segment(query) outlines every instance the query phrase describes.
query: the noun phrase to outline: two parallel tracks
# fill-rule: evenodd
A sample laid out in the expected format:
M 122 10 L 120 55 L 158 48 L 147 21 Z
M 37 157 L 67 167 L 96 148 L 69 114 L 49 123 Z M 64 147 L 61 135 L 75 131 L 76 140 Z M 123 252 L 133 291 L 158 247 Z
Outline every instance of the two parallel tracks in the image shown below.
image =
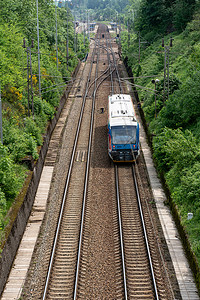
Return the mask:
M 124 88 L 121 83 L 117 63 L 110 38 L 105 26 L 100 26 L 94 44 L 92 54 L 88 56 L 89 72 L 76 133 L 74 140 L 63 197 L 51 252 L 48 265 L 44 271 L 46 279 L 41 284 L 42 293 L 40 293 L 40 299 L 170 299 L 174 299 L 173 289 L 170 282 L 165 259 L 163 258 L 158 234 L 151 216 L 152 212 L 143 194 L 141 180 L 138 188 L 137 181 L 140 175 L 136 164 L 136 172 L 133 165 L 123 166 L 112 165 L 105 150 L 107 146 L 107 132 L 106 128 L 107 120 L 107 96 L 111 93 L 122 93 Z M 103 32 L 105 37 L 101 39 Z M 139 195 L 143 195 L 141 201 Z

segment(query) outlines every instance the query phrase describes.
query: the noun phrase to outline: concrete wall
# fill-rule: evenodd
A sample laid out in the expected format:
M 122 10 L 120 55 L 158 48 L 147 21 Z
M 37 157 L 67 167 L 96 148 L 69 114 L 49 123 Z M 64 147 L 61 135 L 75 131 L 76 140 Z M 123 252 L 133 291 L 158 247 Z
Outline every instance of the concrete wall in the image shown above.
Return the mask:
M 34 167 L 33 172 L 31 172 L 29 177 L 26 181 L 24 188 L 22 192 L 23 198 L 20 204 L 20 195 L 15 204 L 9 216 L 10 222 L 7 227 L 5 240 L 2 252 L 0 256 L 0 296 L 3 291 L 6 282 L 14 259 L 26 226 L 32 207 L 34 199 L 36 194 L 42 171 L 45 158 L 48 148 L 49 143 L 51 136 L 56 124 L 67 98 L 71 88 L 67 88 L 65 92 L 60 101 L 60 104 L 54 117 L 49 124 L 43 144 L 40 151 L 39 158 L 36 163 Z M 81 63 L 79 63 L 73 74 L 73 77 L 77 77 L 76 76 Z

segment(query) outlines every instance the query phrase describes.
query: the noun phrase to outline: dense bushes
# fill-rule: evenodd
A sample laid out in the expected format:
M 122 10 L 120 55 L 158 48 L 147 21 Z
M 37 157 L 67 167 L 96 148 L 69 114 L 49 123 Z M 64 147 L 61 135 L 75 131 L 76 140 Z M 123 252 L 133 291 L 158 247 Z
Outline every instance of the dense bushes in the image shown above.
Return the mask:
M 11 203 L 11 200 L 14 199 L 19 191 L 24 180 L 26 168 L 22 166 L 18 165 L 15 164 L 9 152 L 8 148 L 0 143 L 0 232 L 4 227 L 5 223 L 4 222 L 4 218 L 6 210 L 10 207 Z
M 67 83 L 71 79 L 71 75 L 78 62 L 78 56 L 81 60 L 88 51 L 88 41 L 86 37 L 84 48 L 82 34 L 77 36 L 77 53 L 74 52 L 74 30 L 73 17 L 71 12 L 67 7 L 57 8 L 57 14 L 55 12 L 55 2 L 51 0 L 38 0 L 40 47 L 41 94 L 39 96 L 39 85 L 37 33 L 37 9 L 35 0 L 23 0 L 18 2 L 11 0 L 6 1 L 0 0 L 0 73 L 1 96 L 3 112 L 3 145 L 0 144 L 0 228 L 3 228 L 3 218 L 20 189 L 24 181 L 27 171 L 26 167 L 22 163 L 23 159 L 31 155 L 35 161 L 38 157 L 38 146 L 42 145 L 42 138 L 49 120 L 53 118 L 55 112 Z M 27 73 L 27 60 L 30 56 L 30 49 L 32 38 L 34 42 L 31 54 L 32 76 L 30 74 L 30 59 L 28 65 L 29 77 Z M 66 49 L 67 31 L 69 39 L 69 53 L 68 70 L 66 62 Z M 56 15 L 57 15 L 57 37 L 58 51 L 56 51 L 55 39 L 56 29 Z M 25 39 L 25 48 L 22 47 L 24 37 Z M 28 91 L 28 79 L 32 86 L 32 90 L 30 83 Z M 67 29 L 67 17 L 68 19 L 68 32 Z M 58 67 L 57 64 L 57 55 L 58 53 Z M 29 56 L 26 55 L 28 50 Z
M 136 16 L 135 23 L 135 27 L 142 35 L 146 39 L 150 42 L 154 41 L 155 37 L 158 36 L 162 37 L 167 34 L 174 31 L 182 32 L 186 27 L 188 22 L 192 20 L 193 14 L 195 9 L 196 1 L 194 0 L 165 0 L 161 1 L 157 0 L 141 0 L 140 7 Z
M 182 222 L 182 223 L 187 229 L 192 247 L 200 263 L 200 242 L 199 233 L 200 227 L 199 223 L 200 217 L 200 143 L 188 129 L 184 132 L 180 129 L 171 129 L 165 128 L 163 132 L 156 137 L 153 142 L 154 156 L 157 162 L 159 170 L 165 175 L 166 183 L 170 190 L 172 199 L 177 206 L 179 210 Z M 187 214 L 192 212 L 194 216 L 192 220 L 187 220 Z
M 164 50 L 161 46 L 161 39 L 156 41 L 149 46 L 145 45 L 141 46 L 141 58 L 139 78 L 135 78 L 135 82 L 143 110 L 147 121 L 149 132 L 152 136 L 154 158 L 160 172 L 164 177 L 171 194 L 172 201 L 177 205 L 180 216 L 181 222 L 188 234 L 192 248 L 200 264 L 200 201 L 200 143 L 199 139 L 200 135 L 200 93 L 199 89 L 200 73 L 200 63 L 199 59 L 200 55 L 199 32 L 200 24 L 198 12 L 192 22 L 187 25 L 185 30 L 180 34 L 173 33 L 173 46 L 169 51 L 170 71 L 169 84 L 169 99 L 163 97 Z M 138 40 L 135 37 L 132 44 L 129 48 L 123 46 L 123 55 L 129 58 L 129 63 L 135 75 L 138 74 L 138 59 L 132 55 L 132 48 L 137 53 Z M 155 118 L 155 86 L 151 81 L 156 78 L 160 80 L 156 87 L 157 114 Z M 187 214 L 190 212 L 194 214 L 192 220 L 187 220 Z M 165 36 L 165 45 L 169 45 L 170 36 Z M 126 33 L 122 39 L 122 46 L 127 42 Z M 166 81 L 166 89 L 168 89 L 168 81 Z
M 181 127 L 184 129 L 192 129 L 200 118 L 200 111 L 196 108 L 200 106 L 200 93 L 197 87 L 199 83 L 200 77 L 200 72 L 193 72 L 188 77 L 185 82 L 180 85 L 180 89 L 176 90 L 167 102 L 165 107 L 159 114 L 157 122 L 154 123 L 153 129 L 157 132 L 165 126 L 172 128 L 177 128 Z M 194 134 L 197 136 L 200 136 L 200 131 L 195 130 Z M 162 126 L 160 129 L 160 125 Z

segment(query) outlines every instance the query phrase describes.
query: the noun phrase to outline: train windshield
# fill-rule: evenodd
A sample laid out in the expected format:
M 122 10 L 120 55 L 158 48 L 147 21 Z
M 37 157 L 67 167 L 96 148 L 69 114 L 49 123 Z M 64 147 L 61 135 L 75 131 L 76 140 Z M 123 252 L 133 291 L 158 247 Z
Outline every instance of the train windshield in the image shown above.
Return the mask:
M 136 144 L 136 126 L 114 126 L 111 128 L 112 134 L 112 143 L 115 144 Z

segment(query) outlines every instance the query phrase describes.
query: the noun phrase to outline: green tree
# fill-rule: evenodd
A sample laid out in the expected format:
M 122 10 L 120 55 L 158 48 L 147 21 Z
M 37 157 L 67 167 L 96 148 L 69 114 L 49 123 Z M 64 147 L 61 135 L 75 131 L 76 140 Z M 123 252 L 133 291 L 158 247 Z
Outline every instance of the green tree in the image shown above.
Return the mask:
M 181 127 L 185 129 L 187 128 L 189 129 L 200 117 L 200 111 L 196 108 L 200 106 L 200 92 L 197 87 L 200 79 L 200 73 L 195 71 L 181 86 L 180 84 L 180 89 L 176 90 L 166 103 L 166 106 L 162 109 L 158 118 L 158 122 L 162 123 L 161 131 L 164 126 L 172 128 L 176 128 Z M 196 132 L 196 134 L 200 135 L 200 132 Z
M 157 0 L 142 0 L 140 7 L 139 12 L 136 18 L 136 27 L 142 34 L 144 36 L 151 42 L 157 37 L 155 36 L 160 36 L 175 30 L 182 31 L 184 30 L 187 24 L 192 18 L 194 12 L 196 0 L 161 0 L 163 1 Z
M 20 86 L 24 84 L 25 80 L 22 73 L 23 62 L 25 63 L 23 52 L 22 44 L 23 36 L 14 25 L 9 24 L 9 25 L 5 23 L 4 25 L 0 25 L 0 34 L 1 38 L 0 41 L 0 70 L 1 86 L 3 87 L 7 85 L 14 86 L 12 85 Z
M 1 193 L 2 193 L 4 193 L 6 199 L 9 200 L 14 197 L 15 197 L 19 188 L 19 178 L 20 177 L 16 176 L 15 170 L 15 166 L 9 154 L 7 147 L 3 146 L 0 142 L 0 185 Z M 3 194 L 1 194 L 1 199 L 2 205 L 1 203 L 1 208 L 5 207 L 4 197 Z
M 142 0 L 140 8 L 139 13 L 136 19 L 136 27 L 141 33 L 144 36 L 150 41 L 154 39 L 155 39 L 156 35 L 162 35 L 169 30 L 172 26 L 173 13 L 172 15 L 173 8 L 172 6 L 173 2 L 171 1 L 161 0 L 163 1 L 157 0 Z
M 58 69 L 57 64 L 55 37 L 56 32 L 55 11 L 55 2 L 52 0 L 42 0 L 38 1 L 39 11 L 40 45 L 41 86 L 42 90 L 41 97 L 39 97 L 38 88 L 38 67 L 37 44 L 37 12 L 35 0 L 24 0 L 20 1 L 8 0 L 0 0 L 0 54 L 1 58 L 0 63 L 0 78 L 2 95 L 3 117 L 3 123 L 4 149 L 5 155 L 2 154 L 0 148 L 0 204 L 14 199 L 19 189 L 18 180 L 24 176 L 25 170 L 24 166 L 22 167 L 22 159 L 27 155 L 32 155 L 33 159 L 38 159 L 37 146 L 42 145 L 42 139 L 47 123 L 54 115 L 56 108 L 59 104 L 59 100 L 72 73 L 79 60 L 73 49 L 73 18 L 71 12 L 64 7 L 57 9 L 58 41 Z M 30 46 L 32 38 L 34 41 L 34 46 L 31 50 L 33 92 L 34 116 L 28 117 L 27 64 L 27 48 L 22 47 L 24 37 L 26 41 L 26 46 Z M 83 53 L 77 53 L 81 59 L 88 48 L 88 43 L 86 43 L 86 49 L 83 45 L 83 36 L 77 38 L 79 50 Z M 69 48 L 69 58 L 68 71 L 66 65 L 67 18 L 68 18 Z M 31 98 L 29 96 L 29 103 L 30 107 L 29 112 L 33 108 Z M 16 168 L 21 169 L 16 176 Z M 14 187 L 9 190 L 8 185 Z M 12 178 L 16 177 L 16 181 Z
M 180 32 L 184 30 L 188 22 L 191 21 L 194 12 L 196 1 L 194 0 L 176 0 L 175 4 L 174 2 L 173 16 L 174 14 L 173 20 L 175 28 Z

